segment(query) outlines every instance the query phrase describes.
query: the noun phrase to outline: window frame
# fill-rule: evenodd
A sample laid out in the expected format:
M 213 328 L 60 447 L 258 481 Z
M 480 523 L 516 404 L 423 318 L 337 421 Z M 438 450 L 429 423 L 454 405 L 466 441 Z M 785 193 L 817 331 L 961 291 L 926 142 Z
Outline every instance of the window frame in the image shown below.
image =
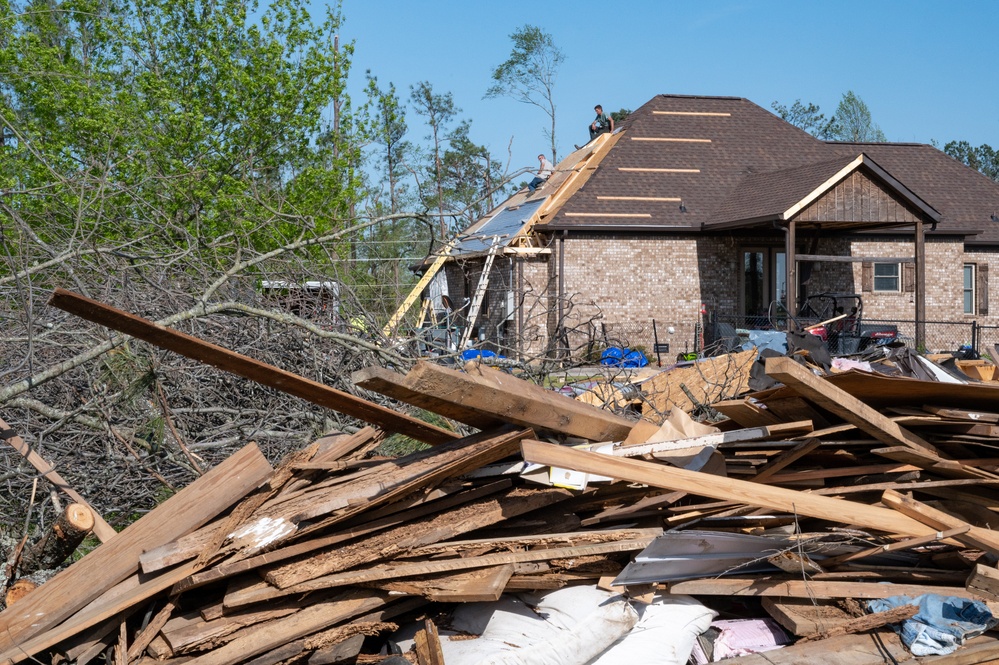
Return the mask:
M 963 264 L 963 286 L 962 290 L 963 302 L 962 306 L 964 315 L 975 315 L 978 309 L 977 304 L 978 293 L 977 284 L 977 279 L 978 275 L 977 264 L 968 262 Z M 969 273 L 970 275 L 970 287 L 969 284 Z
M 898 293 L 902 292 L 902 273 L 901 264 L 896 262 L 874 262 L 872 268 L 872 292 L 881 293 Z M 894 275 L 879 275 L 878 272 L 880 266 L 894 266 Z M 894 288 L 879 288 L 879 280 L 885 280 L 888 279 L 894 280 Z

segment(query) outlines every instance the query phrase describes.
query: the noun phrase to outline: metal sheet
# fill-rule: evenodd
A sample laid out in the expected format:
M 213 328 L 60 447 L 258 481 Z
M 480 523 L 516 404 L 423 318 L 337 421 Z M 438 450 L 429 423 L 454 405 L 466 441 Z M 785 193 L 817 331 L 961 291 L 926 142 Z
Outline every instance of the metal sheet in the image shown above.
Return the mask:
M 509 206 L 500 211 L 472 233 L 457 244 L 452 254 L 457 255 L 483 253 L 487 251 L 495 240 L 505 247 L 519 232 L 546 199 L 540 199 L 515 206 Z

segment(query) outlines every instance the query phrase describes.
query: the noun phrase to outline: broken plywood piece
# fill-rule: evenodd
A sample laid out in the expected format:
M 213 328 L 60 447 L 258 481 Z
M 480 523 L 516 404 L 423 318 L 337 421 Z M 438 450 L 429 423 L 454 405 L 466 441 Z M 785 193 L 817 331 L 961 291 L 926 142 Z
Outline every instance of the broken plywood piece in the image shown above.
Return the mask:
M 787 630 L 797 636 L 808 635 L 831 629 L 844 624 L 852 618 L 848 613 L 830 601 L 815 601 L 810 598 L 801 598 L 765 596 L 762 600 L 762 606 L 771 617 Z
M 642 389 L 648 396 L 643 412 L 644 418 L 658 422 L 675 407 L 690 412 L 695 405 L 682 389 L 681 384 L 686 387 L 701 404 L 709 405 L 719 401 L 733 398 L 747 391 L 751 367 L 757 356 L 756 348 L 751 350 L 704 359 L 687 366 L 679 366 L 658 374 L 642 384 Z

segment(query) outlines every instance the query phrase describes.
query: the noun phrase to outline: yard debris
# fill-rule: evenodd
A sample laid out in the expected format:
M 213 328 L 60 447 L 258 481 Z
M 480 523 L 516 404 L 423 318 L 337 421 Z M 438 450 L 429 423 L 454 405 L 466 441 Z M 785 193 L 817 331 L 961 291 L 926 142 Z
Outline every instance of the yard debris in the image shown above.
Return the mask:
M 417 426 L 400 410 L 394 417 L 355 394 L 336 399 L 382 428 L 397 428 L 432 439 L 433 446 L 393 459 L 372 453 L 386 431 L 374 426 L 320 438 L 271 467 L 252 443 L 79 560 L 0 612 L 0 665 L 31 660 L 85 664 L 101 657 L 146 665 L 158 660 L 198 665 L 375 662 L 402 656 L 414 663 L 473 663 L 501 653 L 517 663 L 686 662 L 696 645 L 703 663 L 726 652 L 729 663 L 883 662 L 872 633 L 895 660 L 909 657 L 890 626 L 913 611 L 905 609 L 858 617 L 860 600 L 926 596 L 974 600 L 986 628 L 999 608 L 999 530 L 999 458 L 992 456 L 999 432 L 999 387 L 989 380 L 950 384 L 902 375 L 912 355 L 871 362 L 898 374 L 829 369 L 806 353 L 762 359 L 751 349 L 667 370 L 641 384 L 652 420 L 621 412 L 619 399 L 605 410 L 472 361 L 462 371 L 423 363 L 405 375 L 371 367 L 354 375 L 358 388 L 382 393 L 481 431 L 468 435 Z M 999 640 L 989 633 L 967 640 L 968 663 L 999 657 Z M 680 383 L 721 416 L 716 422 L 695 422 Z M 756 364 L 781 385 L 750 393 L 749 374 Z M 277 368 L 254 369 L 269 386 L 304 386 L 303 380 L 275 381 Z M 536 637 L 523 641 L 510 636 L 523 629 Z

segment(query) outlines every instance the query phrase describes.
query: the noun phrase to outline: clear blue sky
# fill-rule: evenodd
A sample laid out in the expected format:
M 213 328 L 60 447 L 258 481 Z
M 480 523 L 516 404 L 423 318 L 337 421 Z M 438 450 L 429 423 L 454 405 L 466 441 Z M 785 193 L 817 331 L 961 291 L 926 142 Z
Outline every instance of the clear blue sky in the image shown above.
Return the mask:
M 995 45 L 999 26 L 999 0 L 923 0 L 759 1 L 739 0 L 592 2 L 485 2 L 473 0 L 344 0 L 342 39 L 356 42 L 351 89 L 357 97 L 369 68 L 383 85 L 391 81 L 405 98 L 412 84 L 428 79 L 437 92 L 451 92 L 464 117 L 472 120 L 471 138 L 504 159 L 512 139 L 512 169 L 536 165 L 536 154 L 545 150 L 545 115 L 537 108 L 505 99 L 483 99 L 492 71 L 511 51 L 510 33 L 525 24 L 536 25 L 552 35 L 566 56 L 556 84 L 557 132 L 560 157 L 586 139 L 594 103 L 602 103 L 606 111 L 637 107 L 660 93 L 741 96 L 769 109 L 772 101 L 816 103 L 828 118 L 848 89 L 866 101 L 874 119 L 891 141 L 920 142 L 960 140 L 999 147 L 999 91 Z M 407 114 L 413 140 L 425 134 L 417 115 Z

